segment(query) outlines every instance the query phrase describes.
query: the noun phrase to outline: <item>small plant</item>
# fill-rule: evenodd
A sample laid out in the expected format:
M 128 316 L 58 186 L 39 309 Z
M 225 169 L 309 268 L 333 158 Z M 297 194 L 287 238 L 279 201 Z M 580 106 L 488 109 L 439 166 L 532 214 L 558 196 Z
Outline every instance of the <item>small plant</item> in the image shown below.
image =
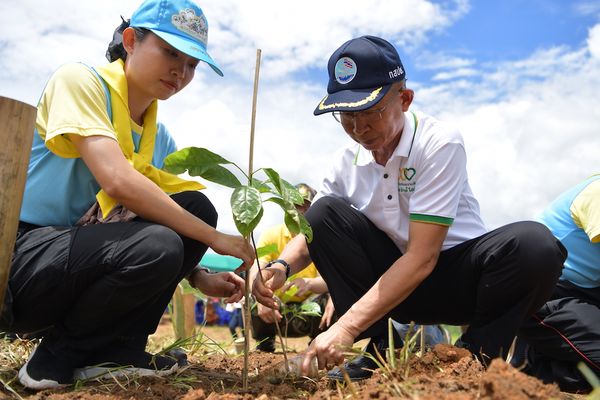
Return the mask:
M 304 204 L 304 198 L 296 188 L 284 179 L 272 168 L 261 168 L 255 171 L 250 166 L 248 175 L 236 164 L 204 148 L 189 147 L 170 154 L 165 160 L 163 168 L 169 172 L 179 174 L 186 172 L 191 176 L 198 176 L 204 179 L 233 189 L 230 201 L 235 225 L 241 235 L 252 243 L 255 250 L 256 260 L 264 250 L 256 248 L 253 236 L 253 231 L 260 221 L 263 215 L 263 202 L 269 202 L 277 204 L 283 211 L 285 224 L 292 235 L 303 234 L 310 243 L 312 239 L 312 230 L 304 216 L 296 210 L 296 205 Z M 248 361 L 249 329 L 245 329 L 245 337 L 243 384 L 245 391 L 248 386 Z M 245 310 L 246 320 L 250 320 L 249 282 L 246 276 Z M 243 175 L 248 183 L 244 185 L 233 172 L 227 168 L 232 168 Z M 284 347 L 283 351 L 286 368 L 288 365 L 287 354 Z M 259 174 L 263 175 L 263 180 L 255 178 Z M 281 341 L 283 346 L 282 334 L 278 332 Z M 262 280 L 260 264 L 258 270 Z
M 253 230 L 259 223 L 263 215 L 263 202 L 275 203 L 284 211 L 284 221 L 291 234 L 304 234 L 309 242 L 312 240 L 312 231 L 304 216 L 296 210 L 296 205 L 304 204 L 304 199 L 298 190 L 271 168 L 261 168 L 252 172 L 250 177 L 236 164 L 204 148 L 188 147 L 171 154 L 165 159 L 164 169 L 177 175 L 186 172 L 191 176 L 198 176 L 210 181 L 233 189 L 230 201 L 235 224 L 240 234 L 246 238 L 249 238 Z M 226 166 L 232 166 L 243 175 L 249 183 L 245 186 Z M 262 172 L 265 176 L 263 180 L 256 179 L 256 175 Z M 264 200 L 262 196 L 268 196 Z
M 291 306 L 285 303 L 280 304 L 281 308 L 280 312 L 284 319 L 284 334 L 285 340 L 284 342 L 287 350 L 287 342 L 289 326 L 291 322 L 295 319 L 299 319 L 305 321 L 307 317 L 318 317 L 322 315 L 321 308 L 319 304 L 313 301 L 307 301 L 298 306 Z

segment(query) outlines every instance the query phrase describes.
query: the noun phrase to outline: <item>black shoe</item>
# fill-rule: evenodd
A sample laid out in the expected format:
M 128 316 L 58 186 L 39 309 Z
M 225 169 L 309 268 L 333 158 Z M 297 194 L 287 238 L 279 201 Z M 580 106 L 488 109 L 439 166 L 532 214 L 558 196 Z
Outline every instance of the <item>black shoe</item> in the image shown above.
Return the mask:
M 73 377 L 74 367 L 63 359 L 52 354 L 46 347 L 42 341 L 34 350 L 25 364 L 19 371 L 18 376 L 20 383 L 27 388 L 38 390 L 59 388 L 69 385 L 73 383 Z
M 342 369 L 343 368 L 345 369 L 351 381 L 357 381 L 369 378 L 371 377 L 375 369 L 379 368 L 378 364 L 368 356 L 361 355 L 351 361 L 344 363 L 343 367 L 336 367 L 327 373 L 327 377 L 330 379 L 340 381 L 345 381 L 344 375 Z
M 274 338 L 266 338 L 258 343 L 256 347 L 256 351 L 257 350 L 264 352 L 272 353 L 275 352 L 275 342 Z
M 104 352 L 100 352 L 86 361 L 86 367 L 76 369 L 74 373 L 74 378 L 78 380 L 116 378 L 120 377 L 163 376 L 169 375 L 175 372 L 179 369 L 179 364 L 176 358 L 160 355 L 153 355 L 144 351 L 133 351 L 120 348 L 114 348 Z
M 385 361 L 386 357 L 387 343 L 384 339 L 372 338 L 365 350 L 368 355 L 360 355 L 354 359 L 343 364 L 343 367 L 336 367 L 327 373 L 327 377 L 332 380 L 343 381 L 345 380 L 342 368 L 345 369 L 351 381 L 357 381 L 369 378 L 372 376 L 374 370 L 379 369 L 379 364 L 373 360 L 379 360 L 378 353 Z

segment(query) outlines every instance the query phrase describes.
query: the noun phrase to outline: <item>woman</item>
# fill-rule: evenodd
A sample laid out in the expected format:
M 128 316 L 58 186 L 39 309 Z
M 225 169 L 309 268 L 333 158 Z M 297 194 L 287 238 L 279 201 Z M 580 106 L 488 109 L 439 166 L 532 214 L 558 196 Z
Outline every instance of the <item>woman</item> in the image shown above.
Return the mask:
M 72 383 L 74 378 L 89 377 L 103 371 L 97 366 L 115 368 L 143 375 L 165 374 L 178 369 L 176 360 L 145 352 L 147 337 L 154 332 L 177 284 L 186 276 L 192 285 L 210 296 L 226 296 L 230 302 L 241 299 L 243 280 L 233 273 L 209 274 L 196 266 L 209 246 L 218 253 L 240 257 L 249 268 L 253 261 L 252 249 L 242 237 L 228 235 L 215 230 L 217 214 L 209 200 L 196 190 L 203 188 L 198 183 L 183 180 L 160 170 L 164 157 L 175 149 L 172 139 L 164 127 L 156 122 L 157 99 L 166 100 L 184 88 L 193 78 L 195 68 L 203 61 L 221 75 L 221 71 L 206 51 L 207 23 L 201 9 L 189 0 L 146 0 L 134 13 L 129 24 L 125 23 L 118 28 L 107 55 L 112 63 L 95 70 L 82 64 L 66 64 L 52 76 L 39 102 L 35 134 L 4 311 L 0 318 L 0 330 L 21 333 L 41 332 L 42 340 L 19 373 L 21 384 L 32 389 L 52 388 Z

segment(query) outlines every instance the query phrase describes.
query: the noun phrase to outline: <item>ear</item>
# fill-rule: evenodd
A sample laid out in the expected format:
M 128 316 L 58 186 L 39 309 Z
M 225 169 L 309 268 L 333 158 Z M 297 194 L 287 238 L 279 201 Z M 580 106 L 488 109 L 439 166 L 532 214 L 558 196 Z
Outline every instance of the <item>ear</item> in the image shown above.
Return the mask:
M 129 55 L 130 54 L 132 53 L 136 43 L 135 32 L 133 28 L 129 27 L 123 31 L 122 38 L 123 46 Z
M 404 89 L 400 94 L 400 95 L 402 99 L 402 106 L 403 112 L 407 112 L 413 100 L 414 96 L 414 91 L 410 89 Z

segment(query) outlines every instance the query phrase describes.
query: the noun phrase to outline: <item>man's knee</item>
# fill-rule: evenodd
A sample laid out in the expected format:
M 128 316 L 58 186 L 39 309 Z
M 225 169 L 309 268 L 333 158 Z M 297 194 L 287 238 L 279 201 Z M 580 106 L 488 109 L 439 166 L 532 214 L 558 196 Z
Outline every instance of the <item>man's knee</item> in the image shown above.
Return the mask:
M 523 267 L 527 268 L 534 277 L 539 277 L 538 273 L 558 279 L 562 270 L 563 264 L 567 255 L 567 251 L 560 241 L 556 239 L 547 227 L 540 223 L 531 221 L 525 221 L 514 224 L 514 232 L 516 239 L 516 251 Z

